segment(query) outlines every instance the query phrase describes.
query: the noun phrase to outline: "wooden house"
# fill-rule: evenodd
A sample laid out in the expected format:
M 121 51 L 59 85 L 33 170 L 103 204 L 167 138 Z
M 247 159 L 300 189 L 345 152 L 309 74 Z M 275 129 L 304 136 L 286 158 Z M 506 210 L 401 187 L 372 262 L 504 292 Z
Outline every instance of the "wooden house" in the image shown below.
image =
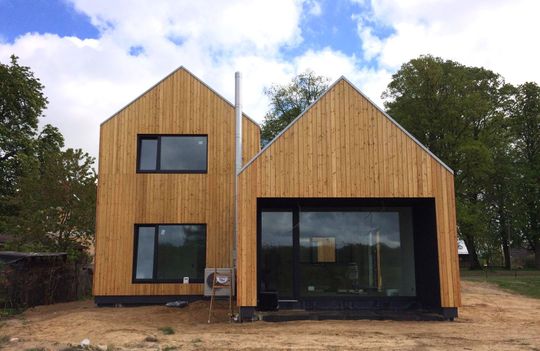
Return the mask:
M 298 308 L 309 310 L 342 310 L 383 309 L 397 311 L 414 308 L 435 311 L 450 319 L 456 317 L 460 299 L 453 171 L 344 78 L 340 78 L 325 93 L 273 140 L 259 151 L 259 126 L 244 115 L 242 119 L 242 167 L 235 172 L 235 109 L 232 105 L 185 69 L 180 68 L 104 123 L 101 128 L 94 293 L 97 303 L 157 302 L 180 297 L 189 299 L 202 298 L 205 267 L 231 267 L 236 242 L 237 303 L 241 319 L 249 319 L 257 309 Z M 239 198 L 235 207 L 235 192 Z

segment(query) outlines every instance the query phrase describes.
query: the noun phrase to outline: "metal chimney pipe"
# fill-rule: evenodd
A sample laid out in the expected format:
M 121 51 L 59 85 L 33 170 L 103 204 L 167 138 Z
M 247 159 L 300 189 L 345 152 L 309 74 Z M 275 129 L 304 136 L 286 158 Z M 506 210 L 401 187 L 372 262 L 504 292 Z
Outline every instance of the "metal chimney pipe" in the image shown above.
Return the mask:
M 235 76 L 235 103 L 236 125 L 235 139 L 236 141 L 236 175 L 239 174 L 242 167 L 242 115 L 241 92 L 241 73 L 236 71 Z
M 236 271 L 237 263 L 237 254 L 238 232 L 238 220 L 239 222 L 238 211 L 239 206 L 238 203 L 239 192 L 238 181 L 238 176 L 242 167 L 242 115 L 241 92 L 241 72 L 235 72 L 235 149 L 236 150 L 235 157 L 235 168 L 234 197 L 234 235 L 232 259 L 233 259 L 233 267 Z

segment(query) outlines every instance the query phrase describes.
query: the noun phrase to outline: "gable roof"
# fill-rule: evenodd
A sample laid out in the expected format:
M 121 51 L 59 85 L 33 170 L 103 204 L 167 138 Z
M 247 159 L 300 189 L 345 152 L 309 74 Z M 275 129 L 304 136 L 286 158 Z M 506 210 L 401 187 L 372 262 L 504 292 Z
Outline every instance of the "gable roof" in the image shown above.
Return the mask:
M 397 127 L 439 163 L 453 175 L 454 171 L 440 159 L 403 127 L 376 104 L 351 82 L 346 77 L 342 76 L 327 88 L 328 89 L 318 98 L 312 103 L 299 115 L 292 121 L 278 134 L 267 144 L 249 161 L 241 168 L 240 173 L 241 173 L 247 168 L 278 139 L 301 118 L 316 104 L 338 84 L 342 81 L 346 82 L 350 86 L 360 95 L 372 105 Z
M 106 123 L 110 120 L 114 118 L 121 112 L 140 98 L 173 75 L 180 71 L 184 71 L 194 78 L 200 83 L 217 96 L 223 100 L 232 107 L 235 108 L 234 104 L 224 97 L 202 80 L 186 68 L 184 66 L 180 66 L 174 70 L 156 83 L 135 98 L 117 111 L 108 118 L 101 122 L 100 126 Z M 244 113 L 242 111 L 242 115 L 256 125 L 260 129 L 260 125 L 253 119 Z

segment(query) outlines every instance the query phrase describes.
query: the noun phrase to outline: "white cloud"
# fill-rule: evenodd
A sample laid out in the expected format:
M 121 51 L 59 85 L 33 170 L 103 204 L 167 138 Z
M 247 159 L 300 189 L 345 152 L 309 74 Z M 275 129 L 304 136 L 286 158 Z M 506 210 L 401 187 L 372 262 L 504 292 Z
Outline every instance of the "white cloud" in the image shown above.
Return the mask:
M 51 123 L 59 127 L 66 138 L 66 144 L 71 147 L 80 147 L 97 156 L 99 124 L 115 112 L 180 65 L 185 66 L 229 99 L 233 99 L 234 71 L 239 70 L 245 72 L 245 110 L 260 120 L 268 104 L 261 89 L 277 78 L 284 81 L 291 69 L 278 55 L 279 47 L 298 44 L 301 40 L 300 20 L 303 3 L 299 0 L 256 1 L 240 0 L 223 2 L 207 1 L 110 1 L 70 0 L 77 10 L 87 15 L 100 30 L 100 38 L 83 40 L 75 37 L 62 37 L 52 34 L 25 34 L 11 43 L 0 43 L 0 61 L 5 62 L 12 53 L 19 55 L 21 64 L 28 65 L 43 82 L 50 104 L 42 123 Z M 130 47 L 141 47 L 141 53 L 136 56 L 129 55 Z
M 318 51 L 314 51 L 310 50 L 301 56 L 295 59 L 294 64 L 296 69 L 295 74 L 308 70 L 312 70 L 318 74 L 328 77 L 333 81 L 337 79 L 341 76 L 345 76 L 348 79 L 378 105 L 382 107 L 382 101 L 380 98 L 381 93 L 386 87 L 391 77 L 391 73 L 385 69 L 362 67 L 362 63 L 353 55 L 349 56 L 329 48 Z
M 235 70 L 243 71 L 244 110 L 260 122 L 269 105 L 262 89 L 272 83 L 285 84 L 295 75 L 308 69 L 336 80 L 343 74 L 380 105 L 380 96 L 396 70 L 404 62 L 421 54 L 430 53 L 472 65 L 482 65 L 502 74 L 511 81 L 519 83 L 527 79 L 540 81 L 540 70 L 531 69 L 540 61 L 540 48 L 536 43 L 536 34 L 540 32 L 540 22 L 536 20 L 539 3 L 525 0 L 499 1 L 372 0 L 370 13 L 351 14 L 358 22 L 358 33 L 363 49 L 356 55 L 348 55 L 327 47 L 319 50 L 308 50 L 287 61 L 279 52 L 286 47 L 297 47 L 302 41 L 302 25 L 307 16 L 324 16 L 321 2 L 316 0 L 268 0 L 190 1 L 166 0 L 153 2 L 141 0 L 65 0 L 71 2 L 77 10 L 87 15 L 100 30 L 100 38 L 83 40 L 75 37 L 61 37 L 50 34 L 26 34 L 9 43 L 0 41 L 0 61 L 6 62 L 12 53 L 18 55 L 22 64 L 30 66 L 46 87 L 45 92 L 50 102 L 44 122 L 59 126 L 69 147 L 80 147 L 97 156 L 99 124 L 177 67 L 183 65 L 229 99 L 233 100 Z M 394 33 L 385 38 L 379 38 L 379 26 L 392 28 Z M 137 57 L 129 54 L 132 47 L 141 48 Z M 361 0 L 362 6 L 366 7 L 369 0 Z
M 379 66 L 394 71 L 403 63 L 422 54 L 431 54 L 458 61 L 467 65 L 482 66 L 501 74 L 511 82 L 521 83 L 527 80 L 540 80 L 540 70 L 531 69 L 540 61 L 540 47 L 534 43 L 538 41 L 536 37 L 540 31 L 540 23 L 537 18 L 540 11 L 540 2 L 533 0 L 516 0 L 512 1 L 492 0 L 461 1 L 451 0 L 413 0 L 409 1 L 389 0 L 373 0 L 371 3 L 372 13 L 358 16 L 358 33 L 361 38 L 366 59 L 376 58 Z M 375 26 L 393 27 L 394 32 L 389 37 L 382 39 L 373 34 Z

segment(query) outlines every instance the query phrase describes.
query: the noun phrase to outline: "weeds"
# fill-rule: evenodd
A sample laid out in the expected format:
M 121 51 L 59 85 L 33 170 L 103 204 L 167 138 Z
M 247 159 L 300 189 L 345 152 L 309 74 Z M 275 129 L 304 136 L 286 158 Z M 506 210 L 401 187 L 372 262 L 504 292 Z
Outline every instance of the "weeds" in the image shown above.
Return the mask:
M 1 309 L 0 310 L 0 320 L 3 319 L 5 319 L 16 316 L 24 312 L 24 309 L 20 308 L 3 308 Z
M 10 338 L 9 336 L 5 335 L 4 336 L 0 336 L 0 346 L 8 342 L 9 342 Z

